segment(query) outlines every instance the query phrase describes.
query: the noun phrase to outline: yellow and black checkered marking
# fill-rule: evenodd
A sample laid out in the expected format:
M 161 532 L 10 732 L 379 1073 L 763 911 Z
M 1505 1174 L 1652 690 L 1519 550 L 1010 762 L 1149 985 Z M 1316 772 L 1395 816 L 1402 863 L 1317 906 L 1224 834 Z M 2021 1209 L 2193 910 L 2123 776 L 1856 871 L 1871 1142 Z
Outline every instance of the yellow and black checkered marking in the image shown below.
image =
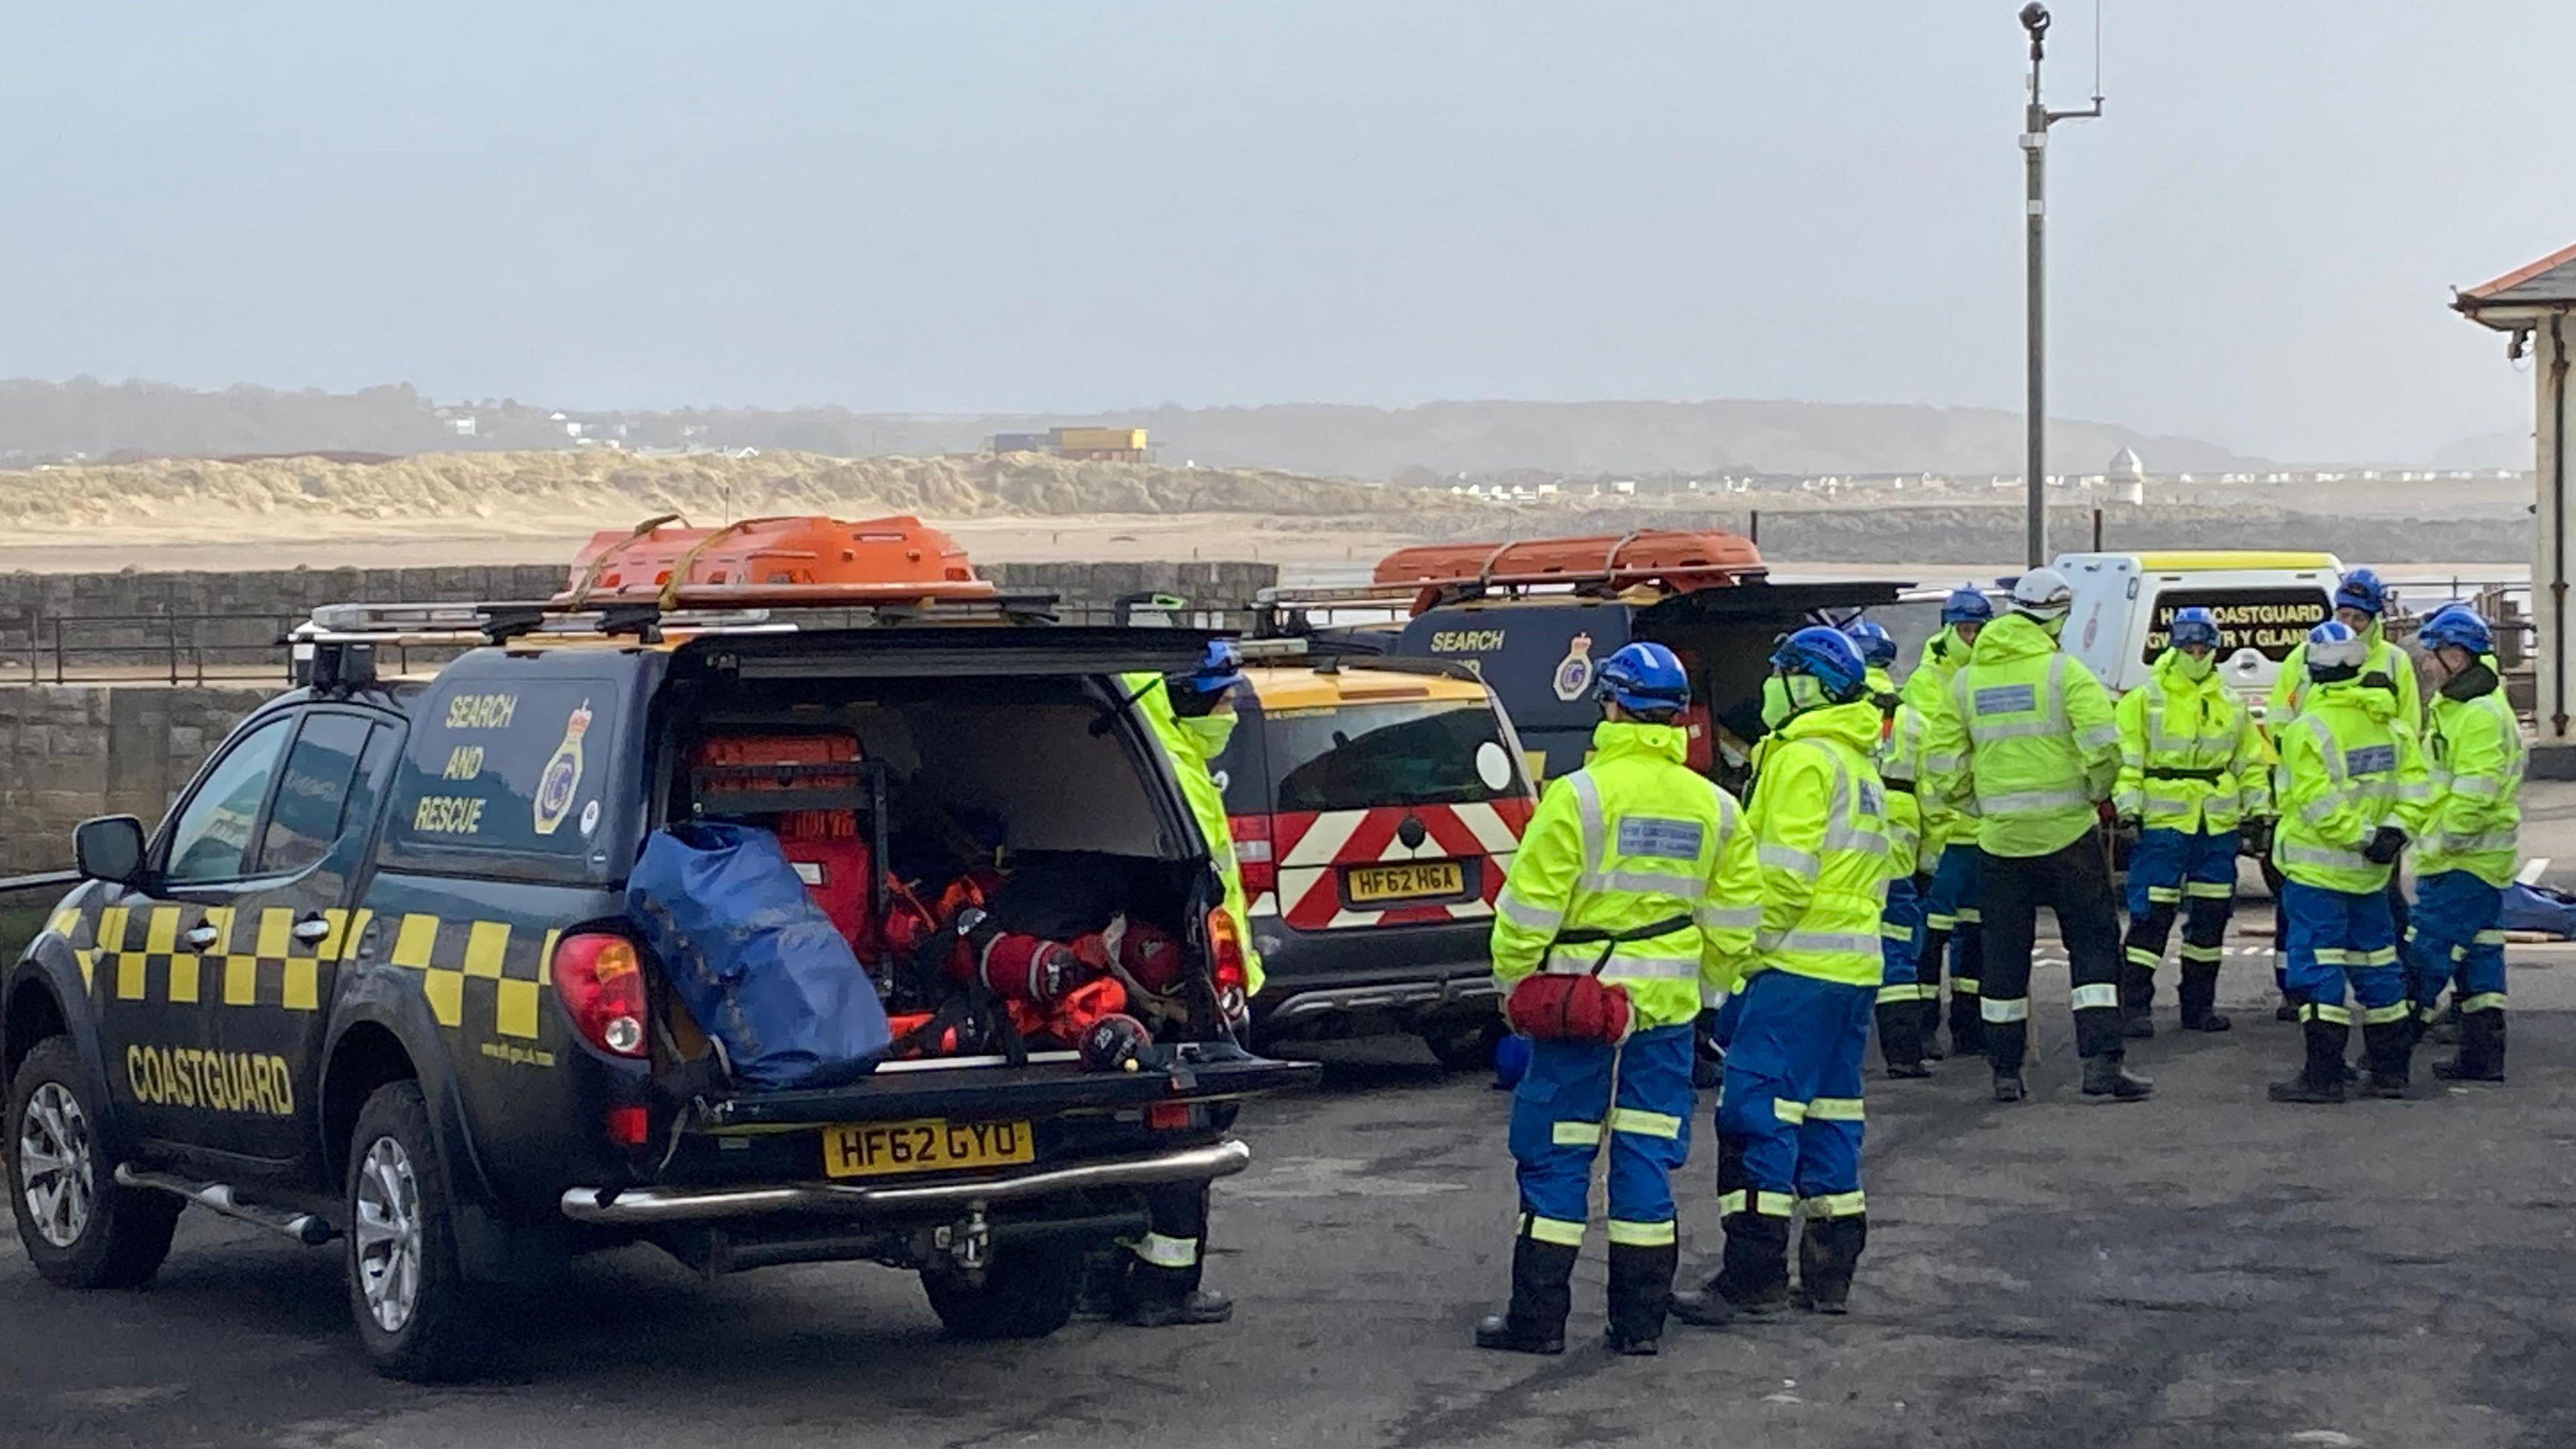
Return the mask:
M 205 907 L 201 919 L 217 933 L 206 950 L 187 950 L 181 938 L 182 905 L 156 905 L 145 908 L 105 907 L 94 913 L 68 908 L 56 912 L 49 926 L 69 943 L 89 991 L 121 1001 L 202 1004 L 308 1012 L 320 1010 L 320 966 L 345 960 L 375 920 L 373 911 L 333 909 L 320 913 L 330 929 L 319 941 L 303 942 L 293 935 L 300 912 L 284 906 L 243 913 L 227 907 Z M 517 928 L 505 921 L 448 919 L 429 914 L 406 913 L 386 918 L 382 930 L 390 966 L 419 974 L 423 995 L 440 1026 L 462 1029 L 470 1022 L 498 1037 L 533 1041 L 540 1033 L 542 991 L 550 984 L 550 960 L 560 931 Z
M 363 930 L 367 912 L 322 911 L 330 932 L 318 942 L 295 938 L 296 909 L 278 906 L 244 914 L 227 907 L 190 908 L 172 904 L 141 908 L 107 907 L 93 915 L 74 909 L 58 910 L 49 926 L 69 942 L 86 985 L 94 996 L 104 991 L 120 1001 L 199 1004 L 213 998 L 228 1006 L 283 1008 L 294 1012 L 319 1010 L 319 966 L 340 960 L 354 929 Z M 216 935 L 203 949 L 190 948 L 181 936 L 183 915 L 200 916 Z
M 421 973 L 424 994 L 438 1023 L 451 1028 L 489 1021 L 494 1036 L 532 1041 L 539 1035 L 542 990 L 551 984 L 551 956 L 560 931 L 517 928 L 505 921 L 448 919 L 429 914 L 409 913 L 386 920 L 391 942 L 388 959 L 396 967 Z

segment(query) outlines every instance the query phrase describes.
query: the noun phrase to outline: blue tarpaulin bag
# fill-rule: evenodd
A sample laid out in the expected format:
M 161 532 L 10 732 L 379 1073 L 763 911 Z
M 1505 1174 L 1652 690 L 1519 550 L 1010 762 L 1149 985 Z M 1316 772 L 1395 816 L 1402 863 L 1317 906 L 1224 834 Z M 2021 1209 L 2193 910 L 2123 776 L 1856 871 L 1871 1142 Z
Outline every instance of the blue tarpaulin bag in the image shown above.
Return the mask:
M 2505 887 L 2501 904 L 2499 927 L 2504 930 L 2537 932 L 2563 939 L 2576 937 L 2576 898 L 2554 888 L 2517 883 Z
M 703 1030 L 719 1045 L 737 1083 L 759 1091 L 837 1086 L 867 1074 L 890 1045 L 890 1028 L 873 983 L 769 831 L 734 824 L 691 822 L 656 832 L 650 838 L 627 886 L 628 911 L 664 968 L 673 991 Z

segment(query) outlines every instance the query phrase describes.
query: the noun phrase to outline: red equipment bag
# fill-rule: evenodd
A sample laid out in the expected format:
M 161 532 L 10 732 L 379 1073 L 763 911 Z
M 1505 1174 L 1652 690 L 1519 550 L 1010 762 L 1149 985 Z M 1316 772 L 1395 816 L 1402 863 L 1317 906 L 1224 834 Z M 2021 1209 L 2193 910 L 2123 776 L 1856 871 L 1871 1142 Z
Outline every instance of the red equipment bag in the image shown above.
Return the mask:
M 1598 979 L 1617 945 L 1667 935 L 1694 925 L 1691 915 L 1679 915 L 1620 932 L 1581 928 L 1560 932 L 1550 947 L 1599 944 L 1602 948 L 1591 969 L 1583 974 L 1539 972 L 1516 983 L 1504 1001 L 1504 1016 L 1513 1030 L 1534 1040 L 1610 1044 L 1622 1043 L 1634 1026 L 1634 1008 L 1624 988 Z
M 1518 981 L 1505 999 L 1504 1016 L 1513 1030 L 1534 1040 L 1614 1044 L 1624 1040 L 1633 1026 L 1633 1007 L 1623 987 L 1600 981 L 1596 975 L 1553 974 L 1541 972 Z
M 782 816 L 776 833 L 783 851 L 811 895 L 863 961 L 879 955 L 879 933 L 867 910 L 871 851 L 859 835 L 857 816 L 853 812 L 801 811 Z
M 1144 992 L 1159 996 L 1171 993 L 1188 974 L 1188 962 L 1183 944 L 1177 936 L 1154 925 L 1121 916 L 1107 930 L 1086 935 L 1074 944 L 1084 964 L 1103 972 L 1115 971 Z
M 1077 984 L 1094 974 L 1071 945 L 1023 934 L 1000 931 L 976 946 L 971 940 L 960 944 L 971 948 L 952 958 L 951 973 L 979 982 L 1005 1002 L 1053 1003 L 1069 994 Z

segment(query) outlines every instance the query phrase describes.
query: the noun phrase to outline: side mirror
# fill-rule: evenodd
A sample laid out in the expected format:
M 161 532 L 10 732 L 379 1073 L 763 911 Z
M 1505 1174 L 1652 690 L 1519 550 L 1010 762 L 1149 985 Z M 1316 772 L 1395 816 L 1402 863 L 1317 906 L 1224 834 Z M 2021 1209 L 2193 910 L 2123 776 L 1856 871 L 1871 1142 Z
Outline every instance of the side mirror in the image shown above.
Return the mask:
M 96 817 L 81 823 L 74 832 L 75 867 L 84 878 L 117 884 L 134 885 L 142 876 L 146 846 L 142 825 L 136 817 L 129 815 Z

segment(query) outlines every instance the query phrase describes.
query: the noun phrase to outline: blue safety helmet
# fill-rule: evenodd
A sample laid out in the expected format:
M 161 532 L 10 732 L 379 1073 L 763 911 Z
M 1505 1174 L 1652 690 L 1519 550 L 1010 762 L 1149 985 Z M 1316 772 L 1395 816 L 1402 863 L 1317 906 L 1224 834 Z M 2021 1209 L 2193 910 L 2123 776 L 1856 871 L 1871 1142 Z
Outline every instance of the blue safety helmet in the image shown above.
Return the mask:
M 1875 621 L 1856 619 L 1846 626 L 1845 632 L 1851 638 L 1867 666 L 1882 669 L 1893 667 L 1898 658 L 1898 647 L 1892 635 Z
M 2320 683 L 2331 683 L 2356 677 L 2368 656 L 2368 643 L 2356 632 L 2339 620 L 2329 620 L 2314 627 L 2307 636 L 2306 664 L 2310 679 Z
M 2488 624 L 2467 604 L 2455 603 L 2440 609 L 2423 622 L 2419 635 L 2422 645 L 2428 649 L 2451 647 L 2461 648 L 2476 656 L 2484 656 L 2493 652 L 2494 640 Z
M 1941 611 L 1941 622 L 1946 626 L 1965 624 L 1984 624 L 1992 621 L 1994 614 L 1992 603 L 1982 591 L 1972 587 L 1962 587 L 1949 595 Z
M 1866 691 L 1866 665 L 1853 640 L 1841 630 L 1812 625 L 1786 636 L 1769 659 L 1775 671 L 1785 675 L 1806 675 L 1817 680 L 1832 703 L 1845 703 L 1859 698 Z
M 2221 632 L 2213 611 L 2203 607 L 2188 607 L 2177 611 L 2169 626 L 2170 644 L 2176 648 L 2197 644 L 2216 650 L 2221 642 Z
M 1198 668 L 1189 675 L 1187 683 L 1191 690 L 1202 695 L 1221 695 L 1244 683 L 1240 653 L 1230 641 L 1220 639 L 1209 641 Z
M 2386 611 L 2387 589 L 2373 570 L 2358 567 L 2345 575 L 2334 592 L 2332 601 L 2335 608 L 2354 608 L 2377 618 Z
M 1634 642 L 1622 647 L 1600 666 L 1595 692 L 1596 698 L 1615 702 L 1623 709 L 1642 716 L 1663 716 L 1677 713 L 1689 707 L 1691 696 L 1689 679 L 1681 663 L 1668 647 L 1650 642 Z

